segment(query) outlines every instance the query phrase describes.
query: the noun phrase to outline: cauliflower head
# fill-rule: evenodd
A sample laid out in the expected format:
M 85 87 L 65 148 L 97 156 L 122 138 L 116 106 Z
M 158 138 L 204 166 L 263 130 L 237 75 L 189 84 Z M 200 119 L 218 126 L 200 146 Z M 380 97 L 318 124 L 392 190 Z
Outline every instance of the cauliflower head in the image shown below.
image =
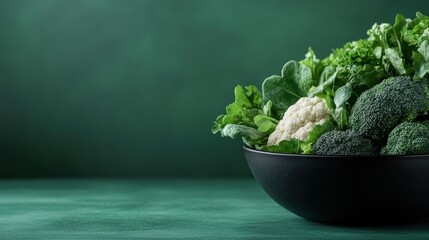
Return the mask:
M 331 114 L 326 103 L 324 99 L 317 97 L 302 97 L 294 104 L 289 107 L 285 113 L 282 120 L 278 124 L 274 132 L 270 134 L 267 145 L 278 145 L 281 141 L 293 139 L 304 140 L 308 137 L 314 126 L 318 125 L 322 125 L 323 123 L 331 118 Z

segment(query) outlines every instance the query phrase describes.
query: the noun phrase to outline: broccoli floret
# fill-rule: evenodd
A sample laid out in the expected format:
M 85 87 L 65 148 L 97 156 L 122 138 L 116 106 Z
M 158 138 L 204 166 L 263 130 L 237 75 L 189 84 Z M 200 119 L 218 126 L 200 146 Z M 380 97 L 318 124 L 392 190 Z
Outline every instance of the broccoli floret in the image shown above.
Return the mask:
M 388 135 L 395 126 L 404 121 L 410 121 L 427 111 L 429 106 L 428 95 L 428 85 L 426 80 L 414 80 L 409 77 L 404 76 L 388 78 L 372 88 L 362 93 L 357 100 L 352 109 L 350 119 L 350 127 L 359 135 L 371 138 L 379 143 L 384 144 Z
M 420 123 L 415 123 L 405 122 L 400 124 L 392 130 L 388 137 L 386 146 L 382 149 L 381 154 L 384 155 L 395 155 L 418 154 L 429 153 L 429 127 L 428 122 Z
M 330 155 L 378 155 L 379 149 L 376 143 L 370 139 L 368 139 L 358 135 L 357 133 L 350 129 L 344 131 L 334 130 L 326 133 L 319 137 L 315 144 L 313 149 L 315 154 Z

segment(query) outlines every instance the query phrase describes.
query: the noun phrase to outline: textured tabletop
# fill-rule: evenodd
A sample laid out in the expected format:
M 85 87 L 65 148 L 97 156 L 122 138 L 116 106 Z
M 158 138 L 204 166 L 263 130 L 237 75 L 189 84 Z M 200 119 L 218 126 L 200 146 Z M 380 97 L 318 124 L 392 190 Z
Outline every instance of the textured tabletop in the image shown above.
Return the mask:
M 429 239 L 429 221 L 405 225 L 370 227 L 347 227 L 323 225 L 304 220 L 290 213 L 271 200 L 254 180 L 87 180 L 0 180 L 0 239 L 7 239 L 204 239 L 257 239 L 425 239 Z

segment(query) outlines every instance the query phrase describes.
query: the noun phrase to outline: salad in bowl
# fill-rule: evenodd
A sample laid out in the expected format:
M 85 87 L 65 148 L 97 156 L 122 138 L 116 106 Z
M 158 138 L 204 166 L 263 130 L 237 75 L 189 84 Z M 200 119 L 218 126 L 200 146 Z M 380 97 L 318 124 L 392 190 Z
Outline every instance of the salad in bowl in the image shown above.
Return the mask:
M 243 139 L 246 159 L 252 173 L 268 194 L 279 204 L 297 215 L 313 221 L 341 224 L 363 224 L 413 221 L 429 217 L 429 187 L 428 183 L 429 162 L 429 18 L 418 11 L 415 19 L 409 19 L 397 14 L 394 24 L 374 24 L 367 32 L 368 38 L 346 43 L 342 48 L 334 49 L 329 56 L 319 60 L 311 47 L 303 60 L 287 62 L 279 75 L 269 77 L 263 81 L 261 91 L 255 86 L 238 86 L 234 89 L 235 101 L 226 107 L 226 113 L 216 117 L 212 131 L 226 137 Z

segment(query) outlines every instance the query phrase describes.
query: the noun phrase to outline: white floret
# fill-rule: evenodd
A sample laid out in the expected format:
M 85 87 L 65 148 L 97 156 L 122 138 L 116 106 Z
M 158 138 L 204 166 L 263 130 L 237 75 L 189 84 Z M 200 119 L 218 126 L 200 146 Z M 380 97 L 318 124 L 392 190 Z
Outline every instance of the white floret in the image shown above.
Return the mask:
M 268 145 L 278 145 L 281 141 L 285 140 L 289 140 L 293 138 L 300 140 L 305 140 L 314 127 L 314 126 L 323 124 L 327 120 L 331 117 L 331 115 L 324 99 L 317 97 L 303 97 L 298 100 L 295 104 L 290 106 L 285 113 L 282 120 L 280 121 L 275 130 L 269 137 L 268 141 Z

